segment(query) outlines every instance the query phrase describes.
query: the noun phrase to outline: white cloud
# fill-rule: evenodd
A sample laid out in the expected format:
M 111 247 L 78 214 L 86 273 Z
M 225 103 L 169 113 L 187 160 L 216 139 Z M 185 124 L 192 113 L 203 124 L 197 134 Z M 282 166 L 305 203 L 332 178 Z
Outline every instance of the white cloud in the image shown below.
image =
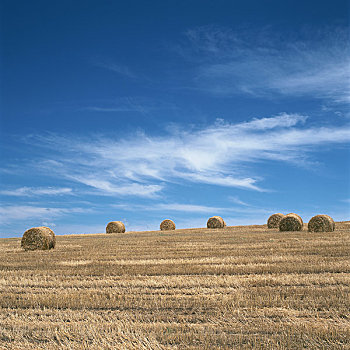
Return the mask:
M 229 196 L 228 199 L 230 201 L 237 204 L 245 206 L 249 206 L 249 204 L 243 201 L 237 196 Z
M 144 114 L 161 107 L 154 106 L 147 101 L 143 99 L 132 97 L 123 97 L 125 98 L 120 98 L 109 101 L 107 105 L 100 106 L 91 106 L 83 108 L 83 110 L 99 112 L 104 112 L 108 113 L 115 112 L 113 113 L 126 112 L 138 112 Z
M 113 113 L 136 112 L 147 115 L 156 111 L 164 110 L 168 111 L 171 110 L 175 110 L 179 107 L 171 103 L 161 100 L 146 98 L 139 97 L 135 96 L 125 96 L 127 97 L 122 97 L 111 99 L 104 101 L 96 101 L 95 105 L 91 105 L 87 107 L 80 108 L 80 110 L 98 112 Z
M 104 107 L 90 106 L 92 107 L 88 107 L 84 108 L 84 110 L 102 112 L 132 112 L 136 110 L 136 109 L 129 108 L 125 107 Z
M 158 210 L 178 211 L 183 212 L 202 213 L 206 213 L 219 212 L 223 210 L 223 208 L 199 205 L 187 204 L 173 203 L 169 203 L 171 204 L 160 204 L 152 208 Z
M 256 118 L 251 121 L 239 124 L 237 127 L 243 130 L 262 130 L 278 128 L 288 128 L 296 125 L 300 123 L 305 123 L 308 117 L 303 115 L 283 113 L 279 115 L 272 118 L 259 118 L 261 119 Z
M 257 118 L 247 122 L 232 124 L 219 120 L 216 124 L 200 129 L 173 129 L 163 136 L 149 136 L 143 133 L 139 133 L 116 139 L 95 136 L 87 138 L 65 137 L 54 135 L 36 137 L 39 146 L 53 150 L 55 155 L 55 162 L 48 159 L 35 160 L 34 166 L 39 166 L 40 170 L 56 177 L 68 179 L 94 189 L 100 194 L 109 195 L 154 197 L 158 195 L 167 183 L 175 183 L 192 182 L 260 191 L 264 190 L 259 184 L 268 173 L 260 173 L 258 177 L 252 169 L 255 162 L 273 161 L 295 163 L 306 163 L 313 152 L 320 152 L 323 145 L 348 143 L 350 139 L 350 125 L 327 127 L 318 126 L 307 127 L 303 125 L 308 117 L 295 114 L 284 113 L 270 118 Z
M 13 196 L 30 196 L 51 195 L 62 195 L 71 194 L 73 193 L 71 188 L 63 188 L 47 187 L 45 188 L 41 187 L 37 188 L 29 187 L 22 187 L 20 188 L 9 190 L 4 190 L 0 191 L 1 196 L 2 195 Z
M 207 206 L 198 204 L 178 203 L 159 203 L 151 205 L 129 204 L 124 204 L 112 205 L 112 207 L 130 211 L 161 212 L 159 213 L 176 212 L 192 213 L 201 214 L 205 214 L 218 215 L 226 213 L 252 214 L 252 208 L 240 202 L 238 206 L 223 207 Z M 262 213 L 267 214 L 271 212 L 271 209 L 263 208 L 259 208 L 255 207 L 253 211 L 256 213 Z
M 143 185 L 138 183 L 122 184 L 115 185 L 110 181 L 106 180 L 102 180 L 94 175 L 86 176 L 82 175 L 76 176 L 73 175 L 71 176 L 67 174 L 67 178 L 69 178 L 78 182 L 89 186 L 101 191 L 101 194 L 110 195 L 135 195 L 143 197 L 153 197 L 157 195 L 157 192 L 161 191 L 163 187 L 160 185 Z
M 52 208 L 48 207 L 26 206 L 16 206 L 4 206 L 0 207 L 0 223 L 7 223 L 12 220 L 17 220 L 21 221 L 29 219 L 37 219 L 46 221 L 53 218 L 73 213 L 82 213 L 89 212 L 89 209 L 75 208 Z
M 53 222 L 49 222 L 43 221 L 42 224 L 42 226 L 51 227 L 56 227 L 56 224 Z
M 208 206 L 198 205 L 194 204 L 172 203 L 158 203 L 160 204 L 146 205 L 114 205 L 115 208 L 120 208 L 126 210 L 151 211 L 157 211 L 161 212 L 165 211 L 172 212 L 181 212 L 202 213 L 209 213 L 226 211 L 227 209 L 232 210 L 232 208 L 223 208 Z
M 138 77 L 130 70 L 130 68 L 124 65 L 115 62 L 99 60 L 94 62 L 95 66 L 101 67 L 111 71 L 125 77 L 134 79 Z
M 260 191 L 264 190 L 253 184 L 255 184 L 258 180 L 251 178 L 246 178 L 238 179 L 231 176 L 223 176 L 215 172 L 206 171 L 205 173 L 201 174 L 202 173 L 181 174 L 180 176 L 184 179 L 193 182 L 203 183 L 207 184 L 223 186 L 228 187 L 232 187 L 250 189 Z
M 236 32 L 220 27 L 207 26 L 193 29 L 186 34 L 192 46 L 191 60 L 197 60 L 198 66 L 194 80 L 198 89 L 217 94 L 229 95 L 241 93 L 264 97 L 271 97 L 275 94 L 294 96 L 312 96 L 317 98 L 328 99 L 334 102 L 345 103 L 350 103 L 350 44 L 347 31 L 336 28 L 325 28 L 323 33 L 310 30 L 308 37 L 301 40 L 294 37 L 286 37 L 283 41 L 270 30 L 263 30 L 255 36 L 246 31 Z

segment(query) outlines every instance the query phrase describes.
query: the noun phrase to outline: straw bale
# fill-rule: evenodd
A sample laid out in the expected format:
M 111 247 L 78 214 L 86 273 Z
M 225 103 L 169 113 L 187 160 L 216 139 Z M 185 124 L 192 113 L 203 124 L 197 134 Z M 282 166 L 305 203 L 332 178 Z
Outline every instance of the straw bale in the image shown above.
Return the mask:
M 303 224 L 303 220 L 302 219 L 298 214 L 294 213 L 289 213 L 285 215 L 289 216 L 287 215 L 293 215 L 298 217 Z
M 303 223 L 301 218 L 298 215 L 291 213 L 282 218 L 279 224 L 279 230 L 282 231 L 301 231 L 303 227 Z
M 56 242 L 56 238 L 54 232 L 50 228 L 42 226 L 44 227 L 37 227 L 31 228 L 25 231 L 22 237 L 21 243 L 21 247 L 26 250 L 35 250 L 39 249 L 43 250 L 47 250 L 55 248 Z
M 172 220 L 168 219 L 166 219 L 162 221 L 160 225 L 160 230 L 164 231 L 169 230 L 175 230 L 176 228 L 175 224 Z
M 225 227 L 225 223 L 221 216 L 214 216 L 210 218 L 209 218 L 207 222 L 207 228 L 221 228 Z
M 113 222 L 109 222 L 106 227 L 106 233 L 124 233 L 125 231 L 125 226 L 123 222 L 119 221 L 111 221 Z
M 311 218 L 308 224 L 308 231 L 311 232 L 330 232 L 334 231 L 334 222 L 332 218 L 327 215 L 324 215 L 320 214 L 322 215 L 317 215 Z
M 268 228 L 279 228 L 279 224 L 281 220 L 285 215 L 281 213 L 275 213 L 277 214 L 273 214 L 268 218 L 267 225 Z
M 332 225 L 332 231 L 336 230 L 335 229 L 335 222 L 332 217 L 328 216 L 330 215 L 322 214 L 325 216 L 331 221 Z

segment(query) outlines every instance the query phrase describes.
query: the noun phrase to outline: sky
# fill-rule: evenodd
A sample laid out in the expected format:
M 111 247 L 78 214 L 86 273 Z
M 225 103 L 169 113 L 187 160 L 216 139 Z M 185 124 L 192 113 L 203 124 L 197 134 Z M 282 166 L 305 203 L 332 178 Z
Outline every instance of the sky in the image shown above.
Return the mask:
M 205 0 L 99 1 L 42 1 L 0 0 L 0 157 L 0 237 L 20 237 L 27 228 L 48 225 L 57 234 L 104 232 L 108 221 L 121 220 L 129 231 L 158 229 L 161 221 L 167 218 L 174 220 L 178 228 L 205 227 L 207 219 L 214 215 L 221 215 L 228 225 L 264 224 L 272 213 L 296 212 L 307 222 L 313 215 L 325 213 L 337 220 L 350 220 L 350 75 L 349 2 L 341 0 L 282 1 L 278 0 L 212 1 Z

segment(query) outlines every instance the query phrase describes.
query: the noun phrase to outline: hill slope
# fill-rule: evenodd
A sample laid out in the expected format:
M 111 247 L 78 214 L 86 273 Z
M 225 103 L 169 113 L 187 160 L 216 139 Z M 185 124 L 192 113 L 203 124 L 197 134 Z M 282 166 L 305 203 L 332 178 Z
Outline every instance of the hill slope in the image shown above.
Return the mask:
M 335 232 L 327 233 L 289 232 L 281 233 L 276 230 L 267 230 L 265 226 L 243 226 L 214 230 L 200 229 L 178 230 L 170 232 L 140 232 L 136 233 L 58 236 L 56 249 L 49 251 L 24 252 L 20 247 L 20 239 L 0 239 L 0 349 L 54 349 L 59 348 L 90 349 L 179 349 L 286 348 L 290 349 L 311 348 L 350 348 L 350 222 L 338 223 Z

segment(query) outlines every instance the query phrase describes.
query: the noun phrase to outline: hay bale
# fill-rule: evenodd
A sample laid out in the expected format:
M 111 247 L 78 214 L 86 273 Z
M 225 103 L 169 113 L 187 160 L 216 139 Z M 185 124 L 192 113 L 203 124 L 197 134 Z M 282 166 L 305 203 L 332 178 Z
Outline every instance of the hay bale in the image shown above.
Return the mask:
M 54 232 L 50 228 L 46 227 L 35 227 L 29 229 L 25 231 L 22 237 L 21 243 L 21 247 L 26 250 L 35 250 L 39 249 L 43 250 L 47 250 L 55 248 L 56 242 L 56 238 Z
M 285 215 L 289 216 L 287 215 L 293 215 L 298 217 L 303 224 L 303 220 L 302 219 L 298 214 L 294 213 L 289 213 Z
M 290 213 L 282 218 L 279 224 L 279 230 L 282 231 L 301 231 L 303 227 L 303 223 L 301 218 L 298 215 Z
M 267 225 L 268 228 L 279 228 L 279 224 L 281 220 L 285 215 L 281 213 L 275 213 L 277 214 L 273 214 L 268 218 Z
M 124 233 L 125 231 L 125 226 L 123 222 L 119 221 L 111 221 L 113 222 L 109 222 L 106 227 L 106 233 Z
M 207 228 L 221 228 L 225 227 L 225 223 L 223 219 L 219 216 L 214 216 L 210 218 L 209 218 L 207 222 Z
M 332 217 L 328 216 L 330 215 L 322 214 L 325 216 L 331 221 L 332 225 L 332 231 L 336 230 L 335 229 L 335 223 Z
M 160 230 L 164 231 L 171 230 L 175 230 L 176 228 L 175 224 L 172 220 L 168 219 L 166 219 L 162 221 L 160 225 Z
M 332 218 L 327 215 L 324 215 L 320 214 L 322 215 L 317 215 L 311 218 L 308 224 L 308 231 L 311 232 L 330 232 L 334 231 L 334 222 Z

